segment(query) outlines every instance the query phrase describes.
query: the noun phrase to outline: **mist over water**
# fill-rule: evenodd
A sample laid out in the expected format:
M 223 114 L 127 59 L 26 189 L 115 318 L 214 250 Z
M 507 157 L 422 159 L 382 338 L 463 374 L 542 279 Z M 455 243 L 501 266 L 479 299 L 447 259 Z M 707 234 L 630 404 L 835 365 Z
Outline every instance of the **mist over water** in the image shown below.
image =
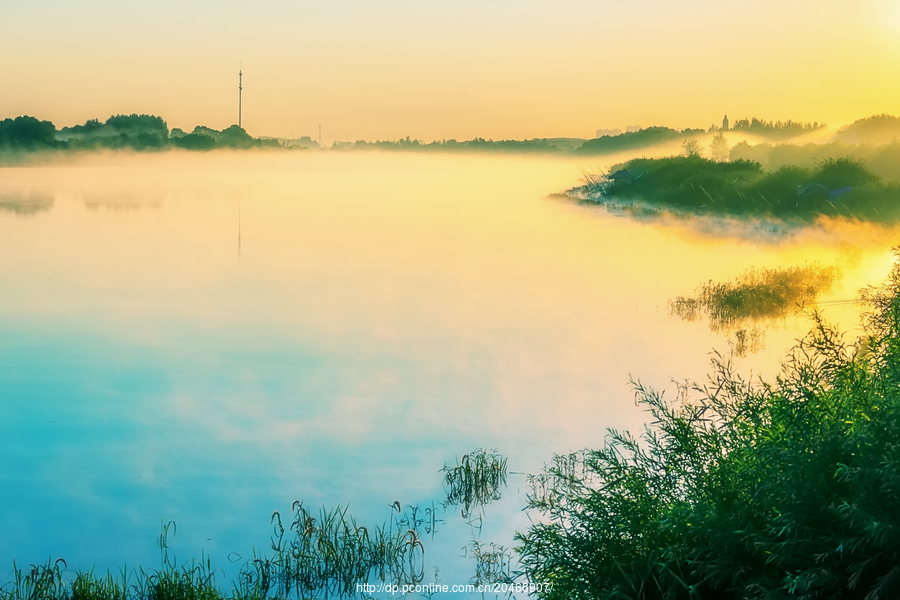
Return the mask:
M 895 230 L 830 221 L 805 229 L 773 232 L 742 222 L 661 218 L 642 221 L 546 196 L 577 184 L 583 159 L 394 154 L 170 154 L 151 156 L 120 156 L 0 170 L 0 394 L 5 416 L 0 422 L 1 553 L 25 564 L 63 556 L 71 568 L 158 566 L 160 550 L 154 546 L 161 517 L 179 523 L 173 547 L 180 561 L 208 552 L 218 566 L 227 568 L 229 552 L 249 557 L 252 546 L 267 548 L 272 510 L 286 512 L 295 498 L 311 506 L 349 503 L 360 519 L 381 524 L 393 501 L 414 505 L 442 499 L 440 467 L 474 448 L 497 448 L 509 461 L 509 491 L 487 509 L 481 539 L 511 545 L 515 527 L 524 528 L 524 476 L 558 453 L 602 444 L 606 427 L 636 428 L 643 422 L 628 385 L 629 373 L 658 388 L 685 377 L 703 380 L 711 349 L 727 350 L 727 340 L 701 324 L 669 318 L 666 303 L 708 281 L 726 281 L 746 269 L 793 266 L 813 260 L 830 265 L 854 253 L 841 278 L 822 299 L 826 317 L 855 332 L 859 308 L 830 302 L 854 298 L 859 287 L 880 282 L 890 266 Z M 472 562 L 458 555 L 470 532 L 451 509 L 443 532 L 426 541 L 428 566 L 440 566 L 448 583 L 466 583 Z M 773 376 L 784 352 L 809 323 L 790 317 L 767 332 L 765 349 L 738 360 L 742 370 Z

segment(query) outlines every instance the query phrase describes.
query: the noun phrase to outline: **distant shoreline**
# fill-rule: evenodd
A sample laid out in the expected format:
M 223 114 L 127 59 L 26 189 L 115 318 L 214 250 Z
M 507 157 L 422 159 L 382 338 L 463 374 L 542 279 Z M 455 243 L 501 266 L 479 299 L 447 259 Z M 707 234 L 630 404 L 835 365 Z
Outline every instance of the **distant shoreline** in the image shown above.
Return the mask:
M 443 152 L 484 152 L 550 154 L 581 156 L 600 155 L 648 148 L 666 143 L 678 143 L 689 138 L 722 130 L 714 125 L 707 129 L 675 129 L 663 126 L 652 126 L 591 139 L 566 137 L 494 140 L 478 137 L 468 140 L 445 139 L 426 142 L 408 137 L 395 140 L 378 140 L 334 141 L 329 146 L 306 136 L 298 138 L 254 137 L 237 125 L 218 130 L 199 125 L 189 133 L 177 128 L 169 129 L 165 120 L 160 116 L 132 114 L 111 116 L 104 121 L 92 119 L 80 125 L 58 128 L 50 121 L 43 121 L 31 116 L 21 116 L 0 120 L 0 154 L 82 150 L 128 150 L 150 152 L 174 148 L 196 151 L 203 151 L 223 148 L 232 149 L 272 148 L 347 151 L 373 150 Z M 752 136 L 764 140 L 784 142 L 824 128 L 824 123 L 770 122 L 754 118 L 738 120 L 730 131 L 738 135 Z

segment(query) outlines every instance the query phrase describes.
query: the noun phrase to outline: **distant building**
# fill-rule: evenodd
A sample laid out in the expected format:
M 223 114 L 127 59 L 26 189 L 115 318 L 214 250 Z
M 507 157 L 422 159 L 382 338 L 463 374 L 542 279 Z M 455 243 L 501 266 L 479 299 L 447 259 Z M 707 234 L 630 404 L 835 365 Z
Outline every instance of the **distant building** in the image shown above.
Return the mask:
M 605 136 L 614 136 L 619 135 L 623 132 L 619 129 L 597 129 L 595 137 L 598 138 Z
M 634 132 L 641 131 L 642 127 L 637 125 L 630 125 L 626 127 L 626 132 Z
M 729 130 L 729 122 L 726 114 L 723 119 L 722 126 L 722 130 L 725 131 Z

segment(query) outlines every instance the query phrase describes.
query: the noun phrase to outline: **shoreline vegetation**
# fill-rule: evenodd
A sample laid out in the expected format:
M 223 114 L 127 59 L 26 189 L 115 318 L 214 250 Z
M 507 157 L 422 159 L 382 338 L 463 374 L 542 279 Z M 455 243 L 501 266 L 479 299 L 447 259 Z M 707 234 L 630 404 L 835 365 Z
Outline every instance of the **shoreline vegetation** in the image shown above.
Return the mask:
M 694 154 L 684 156 L 634 159 L 612 167 L 609 173 L 586 173 L 583 186 L 570 190 L 569 195 L 581 201 L 620 207 L 633 212 L 642 212 L 646 209 L 664 209 L 683 214 L 699 214 L 739 218 L 768 217 L 786 221 L 811 222 L 822 216 L 852 219 L 886 224 L 900 221 L 900 181 L 881 179 L 860 160 L 845 156 L 821 160 L 811 169 L 790 165 L 781 167 L 774 171 L 765 171 L 759 163 L 742 159 L 734 161 L 717 161 Z
M 851 342 L 814 312 L 811 331 L 787 354 L 775 382 L 742 378 L 729 359 L 716 354 L 706 384 L 683 383 L 672 400 L 634 380 L 635 399 L 649 414 L 643 434 L 610 430 L 603 448 L 559 456 L 535 480 L 527 507 L 542 516 L 528 531 L 517 534 L 519 559 L 530 582 L 554 582 L 547 599 L 628 598 L 685 600 L 691 598 L 895 598 L 900 585 L 900 479 L 897 444 L 900 426 L 900 255 L 895 248 L 895 265 L 883 285 L 863 290 L 863 333 Z
M 221 149 L 238 150 L 262 149 L 343 152 L 371 151 L 527 154 L 584 157 L 653 149 L 657 153 L 681 146 L 681 155 L 655 158 L 636 157 L 603 170 L 584 172 L 583 185 L 567 191 L 566 196 L 634 214 L 656 214 L 660 211 L 723 217 L 769 219 L 784 223 L 806 224 L 823 217 L 891 224 L 900 221 L 900 118 L 884 114 L 861 119 L 832 133 L 822 123 L 772 122 L 755 118 L 739 119 L 728 130 L 714 125 L 706 130 L 651 127 L 591 139 L 563 138 L 494 141 L 477 138 L 468 141 L 444 140 L 427 143 L 416 140 L 336 142 L 325 148 L 307 136 L 295 139 L 253 137 L 236 125 L 220 130 L 198 125 L 189 133 L 169 126 L 160 116 L 131 114 L 112 116 L 102 122 L 97 119 L 59 129 L 51 122 L 25 116 L 0 121 L 0 164 L 19 164 L 33 157 L 48 157 L 99 151 L 162 152 L 172 150 L 199 152 Z M 16 198 L 0 204 L 0 209 L 37 212 L 46 204 Z M 697 136 L 710 141 L 706 150 Z

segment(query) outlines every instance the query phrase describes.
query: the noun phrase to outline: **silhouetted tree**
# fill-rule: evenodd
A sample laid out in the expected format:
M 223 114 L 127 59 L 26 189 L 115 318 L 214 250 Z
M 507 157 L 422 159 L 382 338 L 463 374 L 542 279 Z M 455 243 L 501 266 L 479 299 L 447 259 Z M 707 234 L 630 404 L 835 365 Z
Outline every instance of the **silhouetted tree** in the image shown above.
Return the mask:
M 690 138 L 683 141 L 681 145 L 682 151 L 682 155 L 689 157 L 698 157 L 701 155 L 703 147 L 696 138 Z
M 161 117 L 141 114 L 133 114 L 129 115 L 115 115 L 108 118 L 105 125 L 119 132 L 130 133 L 136 134 L 141 132 L 156 133 L 168 137 L 168 129 L 167 124 Z
M 43 146 L 56 146 L 56 129 L 53 123 L 49 121 L 42 121 L 30 116 L 20 116 L 13 119 L 6 119 L 0 122 L 0 146 L 32 149 Z
M 216 142 L 214 138 L 208 135 L 200 133 L 192 133 L 181 137 L 172 139 L 170 142 L 174 146 L 189 150 L 210 150 L 216 147 Z

